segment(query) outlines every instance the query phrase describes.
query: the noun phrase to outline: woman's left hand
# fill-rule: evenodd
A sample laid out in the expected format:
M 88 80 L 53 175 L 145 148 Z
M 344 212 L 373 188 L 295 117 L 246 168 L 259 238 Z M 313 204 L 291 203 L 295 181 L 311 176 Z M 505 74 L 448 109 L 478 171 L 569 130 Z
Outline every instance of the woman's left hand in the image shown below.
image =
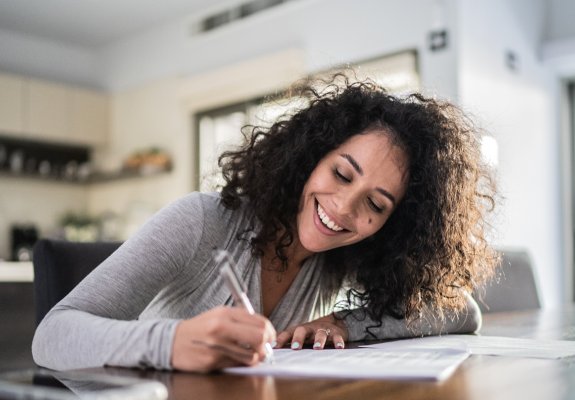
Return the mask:
M 343 349 L 349 337 L 348 331 L 344 321 L 338 318 L 333 314 L 329 315 L 301 325 L 291 327 L 277 335 L 277 345 L 273 348 L 281 348 L 286 344 L 291 343 L 291 348 L 295 350 L 301 349 L 304 343 L 314 343 L 313 348 L 317 350 L 323 349 L 326 343 L 332 343 L 336 349 Z

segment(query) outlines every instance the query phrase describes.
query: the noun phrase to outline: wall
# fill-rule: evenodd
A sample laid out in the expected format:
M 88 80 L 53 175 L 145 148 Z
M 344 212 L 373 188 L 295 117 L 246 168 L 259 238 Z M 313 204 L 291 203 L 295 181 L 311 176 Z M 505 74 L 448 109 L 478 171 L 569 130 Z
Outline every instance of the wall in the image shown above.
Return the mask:
M 545 41 L 541 50 L 541 55 L 545 63 L 556 72 L 558 76 L 571 79 L 575 78 L 575 24 L 572 22 L 575 15 L 575 3 L 571 0 L 547 0 L 547 19 L 544 34 Z
M 520 33 L 524 40 L 528 42 L 532 49 L 537 51 L 542 42 L 547 39 L 546 33 L 550 23 L 556 23 L 551 21 L 550 3 L 556 2 L 553 0 L 505 0 L 512 14 L 512 17 L 515 23 L 515 27 Z
M 575 3 L 571 0 L 547 0 L 547 19 L 545 29 L 545 39 L 550 41 L 554 40 L 570 38 L 575 38 L 575 25 L 572 18 L 575 16 Z
M 42 235 L 48 235 L 58 228 L 58 218 L 68 211 L 82 212 L 87 210 L 88 196 L 85 187 L 58 182 L 46 182 L 8 177 L 0 177 L 0 259 L 10 259 L 10 225 L 14 223 L 25 223 L 34 222 Z
M 130 212 L 130 207 L 143 207 L 154 212 L 170 202 L 191 191 L 191 139 L 188 116 L 179 105 L 179 89 L 181 80 L 177 78 L 167 78 L 162 80 L 116 94 L 112 97 L 111 106 L 112 119 L 111 123 L 110 142 L 101 154 L 96 154 L 96 162 L 104 163 L 103 157 L 110 162 L 119 163 L 132 152 L 157 146 L 169 152 L 174 159 L 175 169 L 167 176 L 162 176 L 109 182 L 91 186 L 88 192 L 88 208 L 91 213 L 98 214 L 109 210 L 123 216 Z M 130 233 L 125 232 L 123 239 Z
M 552 307 L 562 302 L 561 193 L 559 159 L 559 136 L 557 123 L 558 91 L 556 78 L 540 61 L 537 50 L 521 23 L 527 19 L 518 19 L 508 3 L 497 0 L 461 0 L 460 5 L 459 80 L 460 98 L 462 105 L 470 108 L 480 117 L 488 131 L 492 133 L 499 143 L 499 169 L 502 192 L 505 200 L 501 215 L 496 221 L 500 234 L 497 245 L 502 248 L 527 249 L 533 260 L 544 307 Z M 505 55 L 510 49 L 520 57 L 518 71 L 511 71 L 505 64 Z

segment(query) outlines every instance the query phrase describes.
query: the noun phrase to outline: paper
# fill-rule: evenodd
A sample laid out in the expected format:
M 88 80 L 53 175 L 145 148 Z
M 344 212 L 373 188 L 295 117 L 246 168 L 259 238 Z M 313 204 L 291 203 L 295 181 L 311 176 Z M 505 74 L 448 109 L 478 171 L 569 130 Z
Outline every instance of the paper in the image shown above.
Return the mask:
M 361 348 L 366 348 L 386 350 L 392 350 L 415 351 L 425 349 L 429 350 L 440 349 L 451 349 L 466 350 L 472 354 L 552 359 L 567 357 L 575 355 L 575 341 L 570 341 L 525 339 L 500 337 L 464 335 L 444 335 L 442 336 L 436 336 L 396 341 L 363 346 Z
M 266 365 L 262 363 L 254 367 L 240 367 L 228 368 L 223 371 L 239 374 L 260 375 L 283 375 L 350 378 L 389 379 L 423 379 L 442 380 L 447 379 L 464 360 L 469 357 L 468 353 L 459 351 L 447 350 L 384 351 L 371 349 L 351 349 L 337 350 L 333 349 L 313 350 L 303 350 L 279 349 L 274 351 L 275 361 L 274 365 Z

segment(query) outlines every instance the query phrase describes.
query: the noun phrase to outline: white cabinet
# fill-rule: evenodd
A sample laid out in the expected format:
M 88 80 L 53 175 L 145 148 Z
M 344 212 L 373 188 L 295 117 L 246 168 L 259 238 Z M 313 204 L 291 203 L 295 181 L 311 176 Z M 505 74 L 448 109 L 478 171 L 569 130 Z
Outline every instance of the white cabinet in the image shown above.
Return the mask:
M 65 142 L 71 139 L 70 129 L 71 107 L 71 92 L 68 88 L 64 86 L 36 80 L 30 80 L 28 90 L 28 125 L 26 130 L 30 138 Z
M 0 73 L 0 134 L 21 135 L 24 130 L 24 93 L 25 81 L 20 77 L 8 74 Z
M 104 94 L 89 90 L 1 73 L 0 74 L 0 135 L 16 135 L 32 139 L 65 143 L 96 146 L 104 144 L 108 138 L 110 119 L 109 98 Z
M 79 143 L 96 145 L 105 143 L 108 137 L 110 119 L 109 106 L 109 101 L 106 95 L 90 91 L 78 89 L 72 89 L 71 94 L 70 125 L 70 130 L 71 140 Z

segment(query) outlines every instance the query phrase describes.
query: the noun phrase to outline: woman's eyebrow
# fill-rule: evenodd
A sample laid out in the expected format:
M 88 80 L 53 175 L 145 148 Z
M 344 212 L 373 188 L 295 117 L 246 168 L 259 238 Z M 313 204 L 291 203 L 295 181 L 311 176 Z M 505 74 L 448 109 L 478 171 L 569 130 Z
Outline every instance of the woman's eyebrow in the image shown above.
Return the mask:
M 362 169 L 356 161 L 351 155 L 347 154 L 343 153 L 345 154 L 341 154 L 340 156 L 346 159 L 352 166 L 356 171 L 358 173 L 361 175 L 363 175 L 363 171 Z
M 346 159 L 358 173 L 362 176 L 363 175 L 363 171 L 362 169 L 357 162 L 351 155 L 344 153 L 345 154 L 340 154 L 340 156 Z M 396 200 L 394 196 L 386 190 L 376 186 L 376 190 L 380 193 L 386 197 L 392 202 L 394 208 L 396 205 Z
M 385 190 L 379 187 L 376 187 L 376 191 L 377 191 L 386 197 L 392 202 L 394 208 L 396 205 L 396 200 L 394 196 L 392 194 Z

